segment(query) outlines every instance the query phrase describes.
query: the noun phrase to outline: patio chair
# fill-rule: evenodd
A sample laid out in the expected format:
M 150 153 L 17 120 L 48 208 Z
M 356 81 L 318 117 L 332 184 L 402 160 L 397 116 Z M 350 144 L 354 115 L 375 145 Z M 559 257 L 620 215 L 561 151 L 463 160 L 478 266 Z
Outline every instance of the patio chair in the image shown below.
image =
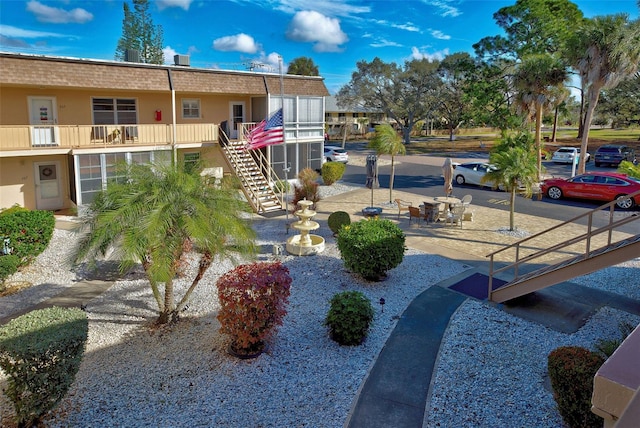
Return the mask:
M 450 223 L 453 225 L 459 224 L 462 229 L 463 216 L 465 211 L 465 206 L 462 204 L 456 204 L 452 205 L 447 215 L 446 224 Z
M 399 219 L 402 212 L 405 211 L 409 211 L 409 207 L 411 207 L 413 203 L 399 199 L 396 199 L 394 200 L 398 208 L 398 219 Z
M 430 202 L 423 202 L 424 212 L 423 216 L 424 220 L 428 223 L 433 223 L 438 220 L 439 214 L 439 204 L 434 204 Z
M 473 217 L 474 213 L 473 212 L 470 208 L 470 206 L 472 199 L 472 195 L 468 194 L 461 198 L 462 204 L 464 205 L 465 209 L 463 217 L 464 222 L 465 221 L 473 221 Z
M 414 218 L 418 219 L 419 222 L 422 217 L 420 210 L 418 207 L 409 206 L 407 208 L 409 212 L 409 216 L 410 224 Z

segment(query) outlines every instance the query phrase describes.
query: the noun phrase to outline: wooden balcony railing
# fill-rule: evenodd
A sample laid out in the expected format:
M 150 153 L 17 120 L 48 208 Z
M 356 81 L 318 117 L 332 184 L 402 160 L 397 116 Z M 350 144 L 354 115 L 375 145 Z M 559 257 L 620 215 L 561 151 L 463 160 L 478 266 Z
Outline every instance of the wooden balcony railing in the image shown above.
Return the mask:
M 12 151 L 39 150 L 45 148 L 59 148 L 63 149 L 111 147 L 115 145 L 134 145 L 157 146 L 186 143 L 218 142 L 218 124 L 178 124 L 175 128 L 175 142 L 173 125 L 167 124 L 138 124 L 136 125 L 85 125 L 19 126 L 0 126 L 0 151 Z

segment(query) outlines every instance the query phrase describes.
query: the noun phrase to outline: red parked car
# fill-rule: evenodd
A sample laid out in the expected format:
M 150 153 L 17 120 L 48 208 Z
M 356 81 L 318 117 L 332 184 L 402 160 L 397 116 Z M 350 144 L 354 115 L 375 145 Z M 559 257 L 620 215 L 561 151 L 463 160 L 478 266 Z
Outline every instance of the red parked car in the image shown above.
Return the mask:
M 639 198 L 617 198 L 640 191 L 640 180 L 635 178 L 630 177 L 624 174 L 604 172 L 600 173 L 595 172 L 578 175 L 568 179 L 558 178 L 548 179 L 542 182 L 542 191 L 549 197 L 556 200 L 564 197 L 569 198 L 576 198 L 603 201 L 607 202 L 617 200 L 616 205 L 623 209 L 631 209 L 635 204 L 640 202 Z

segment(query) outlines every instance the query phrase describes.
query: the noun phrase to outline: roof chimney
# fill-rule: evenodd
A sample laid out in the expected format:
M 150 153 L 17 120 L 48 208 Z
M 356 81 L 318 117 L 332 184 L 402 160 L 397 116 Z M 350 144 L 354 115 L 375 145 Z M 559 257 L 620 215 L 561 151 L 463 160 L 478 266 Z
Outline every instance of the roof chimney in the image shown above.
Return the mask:
M 189 65 L 189 56 L 187 55 L 174 55 L 174 64 L 178 66 L 184 66 L 188 67 Z

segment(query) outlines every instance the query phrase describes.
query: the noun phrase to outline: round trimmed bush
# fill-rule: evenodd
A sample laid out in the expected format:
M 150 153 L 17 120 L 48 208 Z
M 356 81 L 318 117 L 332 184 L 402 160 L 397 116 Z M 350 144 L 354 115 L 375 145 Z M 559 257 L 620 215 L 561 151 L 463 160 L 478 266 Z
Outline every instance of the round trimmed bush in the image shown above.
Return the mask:
M 347 269 L 363 276 L 366 280 L 378 281 L 384 278 L 389 270 L 397 266 L 402 262 L 405 250 L 405 235 L 401 229 L 390 220 L 372 218 L 359 221 L 342 228 L 336 239 L 338 248 Z
M 600 355 L 585 348 L 573 346 L 559 347 L 548 355 L 548 369 L 554 397 L 563 420 L 570 428 L 585 427 L 601 428 L 604 420 L 591 411 L 591 399 L 593 391 L 593 380 L 597 371 L 605 361 Z
M 374 315 L 374 311 L 370 301 L 361 292 L 355 291 L 347 291 L 333 296 L 330 303 L 330 308 L 324 323 L 329 327 L 331 338 L 340 344 L 349 346 L 358 345 L 363 341 L 367 334 Z
M 337 235 L 343 225 L 346 226 L 351 224 L 351 220 L 349 214 L 344 211 L 337 211 L 330 214 L 328 218 L 328 225 L 333 234 Z
M 325 185 L 331 185 L 341 179 L 344 174 L 346 170 L 346 165 L 342 163 L 338 162 L 327 162 L 322 165 L 321 172 L 322 178 Z
M 56 407 L 66 394 L 73 382 L 80 366 L 88 336 L 88 321 L 86 313 L 78 308 L 51 307 L 32 311 L 15 319 L 0 327 L 0 368 L 7 374 L 8 384 L 5 393 L 14 405 L 18 426 L 34 426 L 47 412 Z

